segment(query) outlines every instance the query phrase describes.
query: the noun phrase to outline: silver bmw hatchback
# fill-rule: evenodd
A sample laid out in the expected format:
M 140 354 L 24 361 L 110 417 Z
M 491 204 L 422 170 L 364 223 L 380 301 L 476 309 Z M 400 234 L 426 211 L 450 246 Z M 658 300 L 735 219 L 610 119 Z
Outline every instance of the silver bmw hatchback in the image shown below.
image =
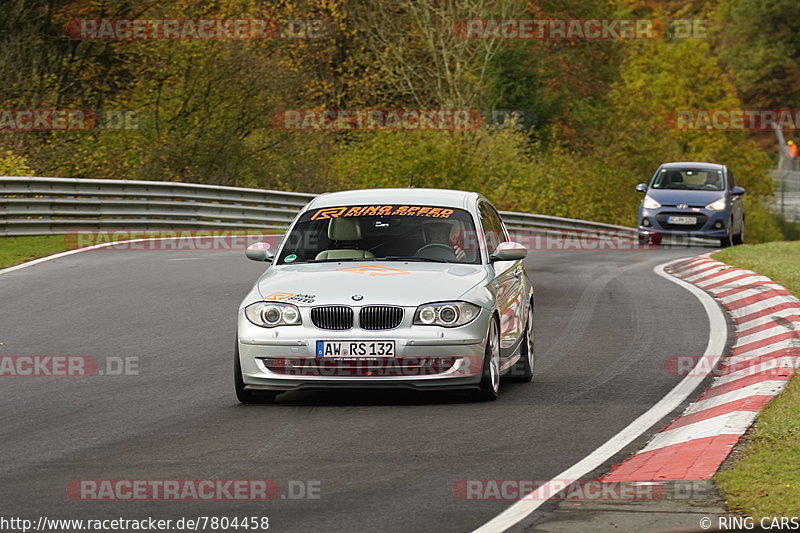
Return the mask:
M 249 259 L 271 263 L 240 304 L 234 366 L 235 391 L 240 403 L 268 403 L 285 391 L 340 388 L 408 388 L 420 390 L 472 389 L 479 400 L 494 400 L 498 396 L 501 376 L 521 381 L 532 381 L 534 366 L 533 287 L 524 269 L 525 247 L 512 241 L 495 207 L 478 193 L 449 190 L 408 188 L 360 190 L 321 194 L 302 209 L 275 250 L 267 243 L 256 243 L 247 249 Z

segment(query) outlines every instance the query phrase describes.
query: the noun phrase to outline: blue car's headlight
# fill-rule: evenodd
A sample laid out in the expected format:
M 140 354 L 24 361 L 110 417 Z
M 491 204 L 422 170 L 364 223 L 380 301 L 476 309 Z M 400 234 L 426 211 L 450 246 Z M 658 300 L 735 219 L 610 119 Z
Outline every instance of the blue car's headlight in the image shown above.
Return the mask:
M 456 327 L 465 325 L 475 319 L 480 313 L 480 307 L 471 303 L 458 301 L 452 302 L 442 302 L 426 304 L 419 306 L 416 311 L 413 321 L 413 325 L 430 325 L 446 327 Z
M 656 209 L 661 207 L 661 204 L 656 201 L 651 197 L 647 194 L 644 198 L 643 203 L 643 207 L 646 209 Z
M 723 197 L 707 205 L 706 208 L 707 209 L 715 211 L 720 211 L 725 210 L 727 206 L 726 199 Z
M 300 325 L 302 321 L 298 308 L 293 304 L 272 302 L 257 302 L 245 308 L 245 315 L 250 322 L 258 326 L 269 328 L 279 326 L 283 326 Z

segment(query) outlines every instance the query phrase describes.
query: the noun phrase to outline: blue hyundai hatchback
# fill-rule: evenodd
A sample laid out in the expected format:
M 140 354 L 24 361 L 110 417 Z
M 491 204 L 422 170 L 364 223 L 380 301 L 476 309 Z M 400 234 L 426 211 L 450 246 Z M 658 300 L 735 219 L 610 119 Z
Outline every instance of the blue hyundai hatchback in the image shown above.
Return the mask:
M 637 185 L 636 189 L 645 194 L 638 211 L 639 242 L 659 243 L 663 236 L 718 238 L 722 247 L 744 243 L 745 215 L 741 197 L 745 192 L 744 188 L 736 186 L 734 175 L 725 165 L 694 162 L 674 162 L 662 164 L 655 173 L 649 185 L 644 183 Z

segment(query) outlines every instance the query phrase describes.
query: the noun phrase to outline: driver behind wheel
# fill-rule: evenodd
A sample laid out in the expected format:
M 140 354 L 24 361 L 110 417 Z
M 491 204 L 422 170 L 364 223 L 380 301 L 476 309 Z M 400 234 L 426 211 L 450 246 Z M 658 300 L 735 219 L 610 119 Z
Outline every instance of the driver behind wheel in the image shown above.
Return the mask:
M 711 173 L 710 171 L 707 175 L 705 184 L 701 187 L 704 189 L 715 190 L 720 190 L 721 188 L 720 176 L 715 172 Z
M 466 254 L 462 248 L 454 242 L 451 236 L 454 227 L 451 223 L 438 221 L 436 222 L 425 222 L 423 225 L 423 234 L 426 244 L 417 251 L 417 255 L 423 255 L 427 248 L 429 251 L 433 245 L 438 244 L 450 247 L 457 260 L 461 261 L 465 258 Z

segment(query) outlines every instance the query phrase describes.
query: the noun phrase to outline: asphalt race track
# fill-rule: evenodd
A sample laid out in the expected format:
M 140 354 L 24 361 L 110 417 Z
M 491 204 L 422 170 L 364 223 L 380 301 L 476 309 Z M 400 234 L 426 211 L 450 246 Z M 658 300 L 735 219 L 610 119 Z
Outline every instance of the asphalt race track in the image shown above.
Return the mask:
M 242 406 L 233 395 L 232 364 L 237 303 L 265 266 L 247 260 L 242 251 L 95 251 L 78 254 L 0 275 L 0 355 L 87 355 L 102 362 L 111 357 L 138 361 L 138 374 L 79 377 L 0 377 L 0 499 L 3 516 L 66 518 L 172 518 L 204 516 L 269 516 L 270 531 L 470 531 L 503 511 L 511 502 L 462 501 L 453 495 L 454 484 L 463 479 L 549 479 L 576 463 L 654 404 L 680 380 L 663 369 L 669 355 L 702 355 L 708 338 L 707 318 L 701 305 L 690 292 L 652 273 L 654 265 L 703 252 L 696 249 L 547 251 L 531 253 L 526 264 L 536 292 L 537 375 L 533 384 L 503 383 L 499 401 L 473 404 L 460 394 L 367 391 L 290 393 L 279 397 L 275 405 Z M 84 479 L 271 479 L 282 485 L 286 497 L 290 480 L 319 482 L 319 499 L 277 499 L 265 502 L 79 502 L 66 493 L 71 481 Z

